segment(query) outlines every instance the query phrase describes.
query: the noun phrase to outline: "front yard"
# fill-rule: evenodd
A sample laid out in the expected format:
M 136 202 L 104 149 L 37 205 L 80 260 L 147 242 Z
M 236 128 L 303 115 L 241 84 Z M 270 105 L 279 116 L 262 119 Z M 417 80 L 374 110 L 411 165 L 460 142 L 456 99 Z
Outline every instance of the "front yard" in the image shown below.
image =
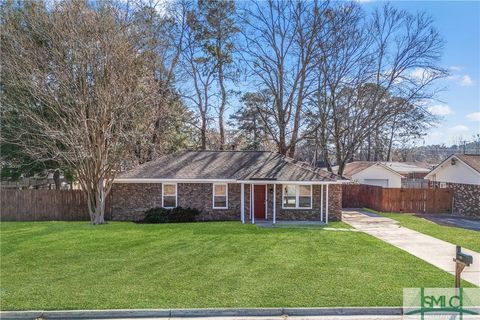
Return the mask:
M 456 227 L 440 225 L 426 219 L 411 214 L 401 213 L 388 213 L 369 210 L 370 211 L 395 220 L 402 226 L 451 243 L 457 245 L 461 246 L 480 253 L 480 232 Z
M 247 307 L 385 306 L 401 306 L 403 287 L 448 287 L 453 285 L 453 276 L 434 267 L 405 252 L 361 232 L 337 231 L 291 228 L 265 229 L 233 222 L 150 225 L 114 222 L 107 225 L 93 227 L 85 222 L 2 222 L 1 227 L 1 310 L 58 309 Z

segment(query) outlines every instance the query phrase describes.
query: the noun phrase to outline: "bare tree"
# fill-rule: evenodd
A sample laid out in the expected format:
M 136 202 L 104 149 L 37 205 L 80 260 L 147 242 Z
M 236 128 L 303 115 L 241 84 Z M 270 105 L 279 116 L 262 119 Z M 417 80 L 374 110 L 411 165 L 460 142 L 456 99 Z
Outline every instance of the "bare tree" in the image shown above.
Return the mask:
M 174 146 L 183 147 L 184 143 L 178 144 L 178 138 L 185 137 L 181 131 L 188 131 L 189 123 L 191 116 L 190 112 L 183 103 L 175 87 L 177 76 L 178 66 L 183 49 L 185 33 L 187 28 L 187 9 L 183 2 L 167 2 L 159 0 L 140 0 L 129 2 L 130 19 L 139 34 L 138 50 L 142 52 L 152 76 L 156 81 L 158 96 L 150 107 L 156 112 L 151 137 L 143 137 L 143 141 L 138 141 L 135 152 L 140 163 L 152 160 L 160 154 L 171 150 Z M 178 125 L 181 121 L 184 125 Z
M 313 103 L 317 108 L 321 120 L 315 125 L 320 135 L 325 161 L 328 165 L 333 152 L 341 174 L 346 163 L 352 160 L 354 155 L 366 140 L 374 138 L 384 125 L 396 117 L 412 111 L 412 105 L 420 109 L 424 101 L 435 96 L 435 90 L 430 86 L 436 80 L 446 75 L 445 71 L 437 65 L 441 54 L 442 42 L 438 33 L 433 29 L 431 20 L 425 14 L 412 15 L 387 6 L 367 17 L 357 4 L 351 3 L 339 5 L 328 10 L 325 15 L 327 20 L 325 32 L 328 37 L 319 38 L 316 75 L 319 82 Z M 392 97 L 397 97 L 396 103 L 392 103 Z M 327 117 L 328 126 L 322 125 Z
M 181 83 L 179 88 L 186 103 L 194 109 L 198 115 L 199 123 L 194 124 L 200 133 L 201 147 L 202 150 L 207 149 L 207 141 L 208 125 L 212 118 L 211 111 L 216 99 L 214 87 L 217 71 L 217 61 L 205 56 L 204 51 L 203 41 L 196 36 L 197 20 L 197 10 L 194 4 L 188 1 L 183 1 L 182 5 L 187 14 L 187 26 L 183 40 L 183 48 L 181 56 L 181 64 L 180 68 L 181 78 Z
M 19 146 L 33 158 L 57 161 L 74 170 L 75 175 L 87 197 L 88 209 L 92 224 L 104 224 L 105 201 L 121 162 L 127 159 L 139 134 L 151 134 L 150 125 L 153 118 L 148 107 L 157 95 L 156 85 L 144 62 L 144 57 L 137 49 L 137 33 L 125 20 L 121 5 L 117 8 L 107 3 L 93 5 L 82 1 L 55 2 L 47 9 L 43 2 L 24 2 L 21 6 L 5 5 L 1 28 L 2 66 L 2 115 L 6 118 L 3 124 L 12 127 L 18 136 L 1 137 Z
M 227 82 L 233 82 L 235 73 L 233 68 L 234 64 L 235 38 L 239 30 L 236 23 L 236 6 L 234 1 L 230 0 L 199 0 L 196 4 L 194 12 L 189 22 L 196 39 L 201 45 L 203 52 L 203 59 L 210 60 L 210 65 L 215 66 L 215 79 L 219 89 L 218 110 L 219 146 L 222 150 L 226 142 L 224 116 L 226 110 L 227 100 Z
M 312 93 L 313 80 L 312 73 L 314 60 L 313 59 L 316 49 L 315 36 L 321 29 L 322 23 L 321 16 L 326 4 L 319 6 L 317 2 L 297 1 L 277 1 L 270 0 L 249 2 L 244 11 L 244 25 L 243 35 L 245 41 L 244 58 L 252 77 L 252 82 L 262 90 L 267 90 L 272 96 L 272 103 L 267 110 L 258 110 L 264 120 L 270 135 L 277 145 L 279 153 L 292 156 L 295 154 L 295 147 L 299 140 L 303 139 L 303 129 L 304 121 L 303 115 L 305 99 Z

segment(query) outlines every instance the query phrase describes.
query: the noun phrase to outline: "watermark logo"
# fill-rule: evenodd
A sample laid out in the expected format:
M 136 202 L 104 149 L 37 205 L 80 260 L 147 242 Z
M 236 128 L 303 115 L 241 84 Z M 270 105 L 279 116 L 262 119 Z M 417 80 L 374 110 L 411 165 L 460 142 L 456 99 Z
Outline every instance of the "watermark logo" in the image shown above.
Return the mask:
M 415 320 L 413 319 L 430 320 L 444 319 L 459 320 L 480 319 L 480 288 L 405 288 L 403 292 L 403 301 L 404 319 Z

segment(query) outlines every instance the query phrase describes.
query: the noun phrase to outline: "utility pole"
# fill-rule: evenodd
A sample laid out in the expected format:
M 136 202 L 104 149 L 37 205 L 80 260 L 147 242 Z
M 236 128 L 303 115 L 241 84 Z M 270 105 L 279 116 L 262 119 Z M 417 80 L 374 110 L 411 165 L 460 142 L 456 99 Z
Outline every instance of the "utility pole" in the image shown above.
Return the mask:
M 466 154 L 466 143 L 469 141 L 463 140 L 463 141 L 463 154 Z

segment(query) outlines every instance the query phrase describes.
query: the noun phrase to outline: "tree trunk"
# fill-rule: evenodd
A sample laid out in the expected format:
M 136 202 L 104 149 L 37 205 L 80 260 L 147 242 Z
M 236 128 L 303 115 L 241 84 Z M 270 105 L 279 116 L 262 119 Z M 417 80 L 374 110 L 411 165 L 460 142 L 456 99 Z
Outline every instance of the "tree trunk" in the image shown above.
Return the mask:
M 206 150 L 207 138 L 206 139 L 207 124 L 206 117 L 202 115 L 201 133 L 201 150 Z
M 294 158 L 296 149 L 296 145 L 294 143 L 288 150 L 288 155 L 289 157 Z
M 370 161 L 371 159 L 371 134 L 369 134 L 367 140 L 367 152 L 366 161 Z
M 393 140 L 395 131 L 396 121 L 394 120 L 392 125 L 391 130 L 389 142 L 387 154 L 387 161 L 391 161 L 391 155 L 393 143 Z
M 338 167 L 338 169 L 337 174 L 341 176 L 343 175 L 343 172 L 345 168 L 345 161 L 342 160 L 341 162 L 337 163 Z
M 104 215 L 105 211 L 105 207 L 106 197 L 107 194 L 105 189 L 103 177 L 97 180 L 98 181 L 95 187 L 91 189 L 86 191 L 87 193 L 87 197 L 88 209 L 90 217 L 91 224 L 96 225 L 105 223 Z
M 226 91 L 224 83 L 223 74 L 223 66 L 220 62 L 218 69 L 219 84 L 220 86 L 221 92 L 221 96 L 219 112 L 219 120 L 218 118 L 219 123 L 220 145 L 220 150 L 223 150 L 225 145 L 225 139 L 224 120 L 224 116 L 226 101 Z
M 283 155 L 287 155 L 288 150 L 287 149 L 286 143 L 285 128 L 283 125 L 280 125 L 279 128 L 279 139 L 277 145 L 278 149 L 278 153 L 282 154 Z
M 322 153 L 324 162 L 328 171 L 333 173 L 333 170 L 330 162 L 328 150 L 326 146 L 323 147 L 323 151 Z
M 60 174 L 60 170 L 59 169 L 55 170 L 55 171 L 53 175 L 53 179 L 55 184 L 55 189 L 59 190 L 61 187 Z

